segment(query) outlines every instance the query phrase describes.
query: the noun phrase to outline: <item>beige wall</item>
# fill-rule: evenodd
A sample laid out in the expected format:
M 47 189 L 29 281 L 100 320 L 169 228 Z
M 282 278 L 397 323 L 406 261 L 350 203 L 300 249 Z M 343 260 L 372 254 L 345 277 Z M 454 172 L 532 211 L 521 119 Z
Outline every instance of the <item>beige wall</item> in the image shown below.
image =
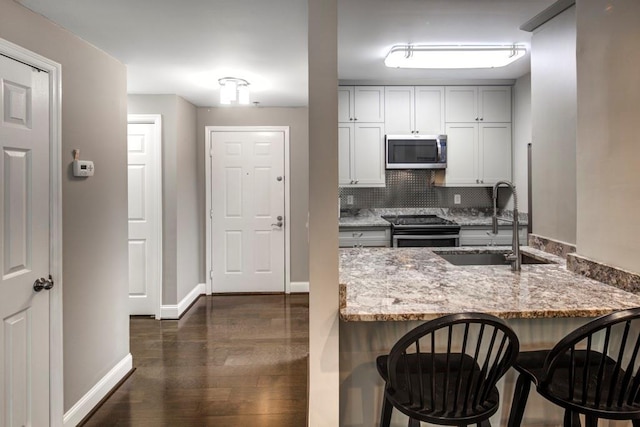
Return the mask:
M 162 305 L 175 305 L 199 283 L 204 283 L 199 277 L 199 272 L 204 270 L 204 264 L 200 264 L 199 241 L 201 235 L 197 215 L 198 209 L 197 200 L 196 149 L 195 126 L 196 107 L 176 95 L 128 95 L 128 113 L 133 114 L 162 114 L 162 141 L 163 231 L 163 276 Z
M 205 269 L 204 264 L 200 264 L 200 239 L 204 232 L 199 229 L 199 221 L 201 214 L 198 210 L 198 185 L 197 164 L 198 158 L 196 129 L 197 115 L 197 107 L 178 96 L 177 103 L 177 115 L 178 119 L 176 156 L 177 168 L 177 180 L 176 184 L 177 200 L 177 299 L 178 303 L 199 283 L 204 283 L 204 280 L 200 280 L 200 271 Z
M 126 70 L 124 65 L 66 31 L 10 0 L 0 0 L 0 37 L 62 64 L 62 130 L 63 256 L 64 407 L 65 412 L 129 353 L 128 288 L 126 118 Z M 71 176 L 72 151 L 80 148 L 82 158 L 95 161 L 96 175 L 87 179 L 76 179 Z
M 640 40 L 640 1 L 612 2 L 606 9 L 600 1 L 581 1 L 577 3 L 577 77 L 578 97 L 577 120 L 577 184 L 578 188 L 577 249 L 579 254 L 640 274 L 640 259 L 638 247 L 640 224 L 637 219 L 640 208 L 640 141 L 638 129 L 640 114 L 640 58 L 637 45 Z
M 532 39 L 531 70 L 532 137 L 533 225 L 533 233 L 549 238 L 570 243 L 576 243 L 576 76 L 575 53 L 575 7 L 571 7 L 560 15 L 546 23 L 535 31 Z
M 339 378 L 338 253 L 338 228 L 336 210 L 338 191 L 337 96 L 337 0 L 309 0 L 308 52 L 309 58 L 309 262 L 310 275 L 309 352 L 309 426 L 338 426 L 340 405 Z
M 291 282 L 308 282 L 309 278 L 307 230 L 307 217 L 309 198 L 308 190 L 309 176 L 308 172 L 309 156 L 309 141 L 308 108 L 280 108 L 232 107 L 230 108 L 198 108 L 197 114 L 198 192 L 199 197 L 198 210 L 200 221 L 201 238 L 200 245 L 200 261 L 202 266 L 200 280 L 203 284 L 205 280 L 205 210 L 205 164 L 204 160 L 205 126 L 290 126 L 290 184 L 291 196 L 290 201 L 291 211 L 290 228 L 291 240 Z
M 513 182 L 516 187 L 518 195 L 518 208 L 520 212 L 528 212 L 527 202 L 528 198 L 527 154 L 527 145 L 532 141 L 531 112 L 531 74 L 527 74 L 517 79 L 513 89 L 513 166 L 512 170 L 513 174 Z

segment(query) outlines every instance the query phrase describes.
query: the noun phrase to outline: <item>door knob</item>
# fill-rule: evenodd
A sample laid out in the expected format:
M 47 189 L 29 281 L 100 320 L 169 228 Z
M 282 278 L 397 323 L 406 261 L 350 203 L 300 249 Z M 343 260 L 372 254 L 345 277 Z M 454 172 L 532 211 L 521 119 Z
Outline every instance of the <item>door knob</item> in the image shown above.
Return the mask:
M 277 227 L 282 228 L 283 225 L 283 221 L 279 221 L 276 223 L 270 225 L 273 227 Z
M 53 288 L 54 284 L 54 282 L 51 275 L 50 274 L 48 279 L 43 278 L 39 278 L 34 282 L 33 287 L 33 288 L 35 292 L 39 292 L 43 290 L 49 290 Z

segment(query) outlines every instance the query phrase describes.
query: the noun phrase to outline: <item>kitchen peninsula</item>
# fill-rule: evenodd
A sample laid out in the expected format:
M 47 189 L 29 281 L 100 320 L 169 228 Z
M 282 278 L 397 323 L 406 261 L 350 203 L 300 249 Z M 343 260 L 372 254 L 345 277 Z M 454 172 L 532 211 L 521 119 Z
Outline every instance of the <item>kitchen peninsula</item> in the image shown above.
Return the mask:
M 519 336 L 522 350 L 550 347 L 569 332 L 592 318 L 615 310 L 640 306 L 640 296 L 635 295 L 567 271 L 563 259 L 525 246 L 521 253 L 548 264 L 524 264 L 521 272 L 513 272 L 506 265 L 453 265 L 437 254 L 490 252 L 508 248 L 472 248 L 357 248 L 340 250 L 340 332 L 341 426 L 377 426 L 383 384 L 376 371 L 374 361 L 376 356 L 387 352 L 404 333 L 427 320 L 451 313 L 467 311 L 487 312 L 505 319 Z M 525 415 L 525 425 L 562 419 L 562 413 L 555 407 L 533 397 Z M 492 426 L 504 425 L 509 408 L 514 375 L 511 371 L 501 383 L 501 409 L 492 419 Z M 406 425 L 406 418 L 396 414 L 391 425 Z M 536 409 L 536 405 L 544 405 L 544 410 Z

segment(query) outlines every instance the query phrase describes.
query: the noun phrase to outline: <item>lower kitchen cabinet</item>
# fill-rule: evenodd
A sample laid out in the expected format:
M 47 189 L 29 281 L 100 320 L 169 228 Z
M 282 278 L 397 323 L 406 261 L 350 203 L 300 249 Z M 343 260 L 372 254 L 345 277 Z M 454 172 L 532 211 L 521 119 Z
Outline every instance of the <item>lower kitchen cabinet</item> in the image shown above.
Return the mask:
M 387 227 L 340 227 L 339 232 L 339 247 L 343 248 L 354 247 L 390 247 L 390 229 Z
M 460 246 L 486 246 L 490 245 L 499 246 L 510 246 L 512 243 L 513 229 L 511 225 L 499 226 L 497 235 L 491 235 L 492 227 L 480 225 L 481 226 L 462 226 L 460 232 Z M 525 225 L 519 227 L 519 237 L 521 246 L 527 245 L 527 226 Z

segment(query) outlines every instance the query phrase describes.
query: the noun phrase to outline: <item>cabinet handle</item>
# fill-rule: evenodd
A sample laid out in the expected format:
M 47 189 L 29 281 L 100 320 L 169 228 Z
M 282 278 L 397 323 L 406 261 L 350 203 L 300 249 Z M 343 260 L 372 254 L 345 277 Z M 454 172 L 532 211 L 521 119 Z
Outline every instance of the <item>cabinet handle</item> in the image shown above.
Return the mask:
M 349 120 L 352 121 L 353 121 L 353 118 L 350 117 Z
M 479 179 L 476 179 L 476 183 L 480 183 Z
M 412 134 L 416 133 L 414 132 L 416 131 L 411 131 Z
M 356 179 L 355 184 L 358 184 L 360 182 L 357 180 Z
M 483 118 L 481 116 L 480 121 L 483 121 Z
M 476 116 L 475 121 L 478 121 L 480 119 L 477 117 Z
M 359 118 L 354 118 L 354 121 L 357 121 L 358 119 Z
M 416 130 L 415 133 L 418 134 L 419 134 L 419 130 Z

